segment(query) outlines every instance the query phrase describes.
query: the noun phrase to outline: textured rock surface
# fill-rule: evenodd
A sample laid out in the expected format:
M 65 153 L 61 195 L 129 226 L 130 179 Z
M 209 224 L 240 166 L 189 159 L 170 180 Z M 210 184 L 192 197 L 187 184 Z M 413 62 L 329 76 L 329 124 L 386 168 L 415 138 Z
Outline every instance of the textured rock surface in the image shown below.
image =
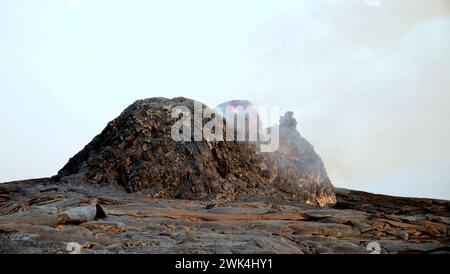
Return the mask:
M 65 166 L 56 177 L 0 184 L 0 253 L 66 253 L 66 244 L 76 242 L 82 247 L 82 253 L 370 253 L 366 246 L 373 241 L 380 244 L 382 253 L 450 253 L 450 202 L 437 200 L 393 197 L 333 188 L 321 160 L 312 147 L 296 130 L 297 123 L 290 112 L 280 119 L 280 150 L 275 153 L 257 153 L 257 143 L 241 142 L 174 142 L 170 136 L 171 126 L 175 121 L 170 112 L 176 105 L 188 106 L 192 112 L 194 101 L 183 98 L 154 98 L 138 101 L 129 107 Z M 316 205 L 335 207 L 321 208 Z
M 138 101 L 129 107 L 116 119 L 109 123 L 105 130 L 73 158 L 69 162 L 59 173 L 55 179 L 59 181 L 98 183 L 105 185 L 117 185 L 124 186 L 128 192 L 143 191 L 150 196 L 155 198 L 208 199 L 243 199 L 256 196 L 267 197 L 270 193 L 275 192 L 270 185 L 270 174 L 255 152 L 255 146 L 250 144 L 239 144 L 235 142 L 209 142 L 205 141 L 177 142 L 172 139 L 171 134 L 172 125 L 179 119 L 171 117 L 172 109 L 177 106 L 188 106 L 193 116 L 194 101 L 183 98 L 176 98 L 172 100 L 161 98 L 153 98 Z M 210 120 L 204 119 L 204 125 Z
M 277 152 L 268 154 L 268 162 L 270 167 L 276 170 L 277 175 L 274 181 L 277 188 L 287 193 L 292 193 L 294 200 L 301 200 L 311 205 L 325 206 L 334 205 L 336 201 L 334 190 L 321 159 L 314 150 L 313 146 L 305 139 L 303 138 L 297 130 L 297 122 L 293 116 L 293 112 L 288 112 L 280 119 L 279 130 L 279 148 Z
M 117 188 L 83 184 L 78 186 L 48 184 L 47 180 L 33 180 L 3 184 L 0 196 L 0 253 L 66 253 L 66 243 L 75 242 L 82 246 L 81 253 L 287 253 L 355 253 L 368 254 L 367 245 L 372 242 L 380 243 L 382 253 L 450 253 L 450 202 L 438 200 L 392 197 L 342 189 L 336 189 L 337 203 L 335 208 L 319 208 L 291 202 L 266 203 L 262 202 L 239 202 L 213 203 L 209 201 L 150 199 L 143 194 L 120 192 Z M 94 204 L 99 204 L 107 214 L 98 214 L 94 220 L 82 220 L 78 223 L 58 223 L 58 215 L 70 209 L 77 209 Z
M 288 195 L 290 199 L 321 207 L 331 206 L 336 203 L 336 199 L 333 186 L 326 172 L 323 162 L 312 146 L 307 140 L 303 138 L 297 130 L 297 121 L 293 116 L 293 112 L 287 112 L 280 120 L 278 127 L 279 137 L 279 146 L 278 151 L 264 154 L 263 160 L 275 174 L 275 179 L 273 183 L 276 189 Z M 234 119 L 238 121 L 247 115 L 245 120 L 246 128 L 250 128 L 259 135 L 254 140 L 261 141 L 260 134 L 264 134 L 268 129 L 263 129 L 257 111 L 248 100 L 234 100 L 229 102 L 221 103 L 218 107 L 227 119 Z M 249 134 L 247 130 L 245 137 L 247 142 Z M 253 119 L 248 117 L 253 115 Z
M 286 131 L 285 150 L 295 146 L 294 152 L 288 155 L 283 152 L 276 158 L 263 154 L 257 153 L 257 144 L 249 142 L 225 141 L 205 141 L 177 142 L 172 139 L 171 134 L 172 127 L 180 117 L 172 118 L 173 107 L 184 106 L 190 108 L 193 127 L 194 101 L 184 98 L 167 99 L 162 97 L 136 101 L 117 118 L 109 123 L 102 133 L 71 159 L 63 169 L 53 178 L 55 182 L 76 183 L 94 183 L 102 185 L 122 186 L 129 192 L 141 191 L 153 198 L 173 198 L 197 200 L 248 201 L 264 200 L 268 201 L 289 200 L 315 205 L 326 206 L 334 204 L 334 195 L 332 186 L 326 178 L 322 163 L 307 142 L 298 142 L 301 138 L 294 134 L 298 132 L 293 128 L 293 132 Z M 203 118 L 203 125 L 207 124 L 211 119 Z M 222 137 L 230 129 L 224 126 Z M 214 111 L 203 105 L 203 109 Z M 273 162 L 280 159 L 280 165 Z M 293 141 L 287 141 L 292 135 Z M 314 161 L 318 159 L 320 163 Z M 292 160 L 296 161 L 288 164 Z

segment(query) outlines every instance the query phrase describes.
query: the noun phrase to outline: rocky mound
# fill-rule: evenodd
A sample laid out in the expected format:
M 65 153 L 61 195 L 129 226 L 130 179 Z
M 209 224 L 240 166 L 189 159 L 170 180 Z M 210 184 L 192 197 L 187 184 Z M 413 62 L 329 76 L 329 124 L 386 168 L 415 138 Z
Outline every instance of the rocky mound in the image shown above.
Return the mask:
M 291 199 L 296 200 L 303 201 L 308 204 L 322 207 L 336 204 L 336 198 L 333 187 L 325 169 L 323 162 L 312 146 L 307 140 L 303 138 L 297 130 L 297 121 L 293 116 L 293 112 L 287 112 L 284 116 L 280 118 L 280 122 L 276 129 L 273 127 L 268 130 L 277 130 L 279 133 L 279 146 L 277 151 L 265 154 L 264 160 L 268 165 L 270 170 L 274 171 L 276 175 L 274 182 L 275 188 L 287 194 L 291 195 Z M 249 128 L 258 133 L 256 140 L 262 141 L 261 135 L 266 133 L 268 129 L 261 129 L 262 125 L 257 111 L 250 101 L 246 100 L 233 100 L 221 104 L 217 107 L 228 119 L 233 119 L 237 121 L 241 118 L 246 124 L 245 140 L 249 142 Z M 235 130 L 239 131 L 235 124 Z M 248 116 L 253 116 L 253 119 Z
M 292 168 L 297 164 L 308 164 L 299 172 L 285 169 L 285 160 L 276 165 L 275 160 L 281 158 L 282 152 L 276 156 L 258 153 L 256 144 L 247 142 L 227 141 L 195 141 L 192 137 L 191 141 L 175 141 L 171 136 L 172 126 L 180 119 L 172 116 L 172 111 L 175 107 L 184 106 L 190 111 L 193 128 L 194 106 L 195 101 L 184 98 L 152 98 L 137 101 L 126 109 L 119 117 L 109 123 L 102 133 L 96 137 L 81 151 L 72 158 L 68 162 L 52 180 L 62 183 L 91 183 L 107 185 L 122 186 L 129 192 L 142 192 L 151 197 L 160 198 L 173 198 L 197 200 L 241 201 L 262 200 L 274 201 L 279 200 L 288 200 L 323 206 L 334 204 L 333 199 L 328 197 L 334 197 L 332 185 L 321 179 L 326 176 L 323 170 L 307 173 L 314 168 L 306 159 L 300 159 L 291 165 Z M 295 187 L 295 183 L 304 183 L 301 179 L 306 176 L 319 183 L 326 182 L 323 186 L 304 184 Z M 211 119 L 203 117 L 201 126 L 205 126 Z M 213 113 L 215 112 L 201 103 L 202 109 Z M 228 129 L 224 120 L 223 137 Z M 317 173 L 322 176 L 317 181 Z M 305 191 L 306 188 L 312 186 L 311 190 Z M 216 113 L 217 117 L 222 117 Z
M 274 184 L 280 190 L 287 193 L 292 193 L 295 200 L 302 200 L 309 204 L 323 206 L 332 205 L 336 203 L 336 198 L 333 186 L 326 172 L 323 162 L 310 143 L 300 135 L 296 128 L 297 122 L 293 117 L 293 112 L 288 112 L 280 119 L 279 132 L 280 139 L 278 151 L 268 154 L 270 166 L 277 171 L 277 175 Z

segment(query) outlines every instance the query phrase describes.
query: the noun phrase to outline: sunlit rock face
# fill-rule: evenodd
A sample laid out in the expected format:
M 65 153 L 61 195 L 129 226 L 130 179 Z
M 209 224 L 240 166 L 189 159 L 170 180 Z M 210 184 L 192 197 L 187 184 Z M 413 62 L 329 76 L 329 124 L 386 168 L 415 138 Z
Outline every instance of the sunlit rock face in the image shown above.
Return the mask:
M 200 104 L 200 111 L 213 111 L 199 102 L 184 98 L 152 98 L 137 101 L 126 109 L 119 117 L 110 122 L 100 135 L 96 137 L 85 148 L 72 158 L 58 174 L 56 179 L 60 181 L 69 181 L 79 180 L 89 183 L 123 186 L 129 192 L 143 191 L 153 198 L 172 198 L 205 200 L 210 199 L 243 199 L 253 196 L 266 196 L 271 192 L 260 185 L 265 185 L 269 186 L 268 179 L 264 177 L 268 173 L 261 170 L 262 162 L 257 160 L 258 155 L 254 152 L 255 148 L 252 144 L 221 141 L 213 141 L 209 142 L 204 139 L 194 142 L 194 133 L 189 141 L 174 141 L 171 130 L 180 117 L 173 117 L 172 113 L 177 106 L 187 108 L 192 119 L 191 127 L 187 130 L 201 130 L 209 119 L 200 119 L 200 124 L 194 124 L 194 103 Z M 222 134 L 226 134 L 225 126 Z
M 277 188 L 288 193 L 294 193 L 294 199 L 304 200 L 308 204 L 320 206 L 333 206 L 336 202 L 336 198 L 334 188 L 328 176 L 322 160 L 315 151 L 313 146 L 305 139 L 300 134 L 297 130 L 297 121 L 293 116 L 293 112 L 287 112 L 284 116 L 280 118 L 279 133 L 279 150 L 268 155 L 270 166 L 276 170 L 277 176 L 274 182 Z
M 230 129 L 221 115 L 199 102 L 184 98 L 152 98 L 137 101 L 126 109 L 121 115 L 109 123 L 104 130 L 66 164 L 53 179 L 56 183 L 82 183 L 112 186 L 125 189 L 129 192 L 144 192 L 148 197 L 199 200 L 237 201 L 291 201 L 322 206 L 330 205 L 316 199 L 322 199 L 320 195 L 312 191 L 304 191 L 304 188 L 290 186 L 296 178 L 296 173 L 284 170 L 279 164 L 274 163 L 275 155 L 257 152 L 258 143 L 221 140 L 208 141 L 204 139 L 196 140 L 193 134 L 190 140 L 176 141 L 172 135 L 172 129 L 181 117 L 173 114 L 174 108 L 185 107 L 193 121 L 195 105 L 199 105 L 202 112 L 213 112 L 225 126 L 217 129 L 225 136 Z M 203 117 L 197 125 L 194 120 L 189 129 L 193 132 L 211 122 L 211 117 Z M 281 171 L 281 176 L 276 174 Z
M 246 131 L 246 141 L 248 141 L 249 131 L 257 132 L 258 136 L 257 141 L 261 139 L 262 135 L 269 131 L 279 130 L 279 145 L 278 150 L 270 153 L 264 153 L 264 161 L 276 175 L 273 182 L 276 189 L 289 194 L 293 200 L 299 200 L 311 205 L 324 207 L 334 205 L 336 201 L 335 193 L 322 161 L 315 151 L 313 147 L 307 140 L 303 138 L 297 130 L 297 121 L 293 116 L 293 112 L 287 112 L 280 120 L 280 124 L 268 129 L 262 129 L 257 111 L 253 105 L 248 100 L 234 100 L 220 104 L 217 108 L 226 113 L 227 120 L 232 119 L 245 121 Z M 253 123 L 242 117 L 255 117 Z M 234 129 L 239 131 L 235 125 Z

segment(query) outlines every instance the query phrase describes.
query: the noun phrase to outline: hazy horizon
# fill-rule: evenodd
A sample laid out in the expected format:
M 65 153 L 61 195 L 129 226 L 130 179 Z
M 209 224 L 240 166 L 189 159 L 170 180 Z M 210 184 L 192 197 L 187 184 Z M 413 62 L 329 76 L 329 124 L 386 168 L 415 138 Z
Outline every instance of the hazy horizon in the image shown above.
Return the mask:
M 257 105 L 279 105 L 281 112 L 294 110 L 300 133 L 311 142 L 323 160 L 333 184 L 340 187 L 394 195 L 450 199 L 450 100 L 450 1 L 446 0 L 385 0 L 229 1 L 163 1 L 50 0 L 34 1 L 5 0 L 0 2 L 0 162 L 0 182 L 52 176 L 126 107 L 138 99 L 154 97 L 186 97 L 198 100 L 212 107 L 229 100 L 246 99 Z

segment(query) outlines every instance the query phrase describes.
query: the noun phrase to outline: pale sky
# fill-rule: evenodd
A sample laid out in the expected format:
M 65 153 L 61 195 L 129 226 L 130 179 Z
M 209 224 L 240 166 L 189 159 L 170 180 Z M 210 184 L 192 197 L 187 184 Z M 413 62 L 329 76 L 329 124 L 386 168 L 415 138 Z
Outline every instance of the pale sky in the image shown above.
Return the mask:
M 246 99 L 263 106 L 279 105 L 281 111 L 293 110 L 299 123 L 299 130 L 314 146 L 324 161 L 330 177 L 335 186 L 395 195 L 429 197 L 450 199 L 450 0 L 284 0 L 171 1 L 55 0 L 1 0 L 0 8 L 0 182 L 54 175 L 74 154 L 80 150 L 128 105 L 138 99 L 160 96 L 169 97 L 183 96 L 199 100 L 213 107 L 226 100 Z

